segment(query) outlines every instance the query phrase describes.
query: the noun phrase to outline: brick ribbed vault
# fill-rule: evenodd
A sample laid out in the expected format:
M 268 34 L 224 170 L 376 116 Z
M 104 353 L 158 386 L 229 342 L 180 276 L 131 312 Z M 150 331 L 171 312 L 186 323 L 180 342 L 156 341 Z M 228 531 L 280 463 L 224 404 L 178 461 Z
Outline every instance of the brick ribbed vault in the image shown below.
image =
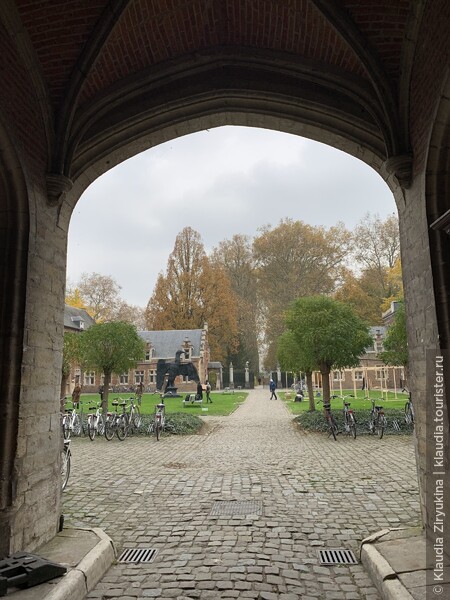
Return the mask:
M 114 133 L 113 147 L 145 134 L 164 109 L 167 119 L 175 118 L 179 88 L 189 85 L 193 118 L 214 111 L 210 102 L 224 93 L 234 110 L 271 112 L 281 96 L 293 118 L 335 130 L 338 134 L 361 141 L 407 184 L 409 176 L 411 148 L 404 109 L 408 109 L 412 58 L 411 48 L 422 22 L 422 4 L 408 0 L 379 1 L 275 0 L 74 0 L 69 4 L 52 0 L 6 0 L 0 9 L 0 17 L 15 33 L 14 40 L 23 59 L 36 105 L 40 104 L 39 117 L 46 129 L 50 191 L 54 196 L 65 190 L 86 166 L 90 148 L 100 146 L 107 153 Z
M 417 457 L 423 520 L 432 534 L 432 513 L 426 503 L 427 475 L 427 444 L 433 443 L 425 427 L 427 407 L 433 402 L 426 376 L 425 350 L 441 351 L 450 341 L 449 144 L 450 1 L 446 0 L 69 0 L 1 0 L 0 9 L 0 363 L 0 558 L 13 551 L 36 548 L 56 533 L 60 504 L 58 460 L 60 445 L 59 394 L 67 234 L 72 211 L 84 189 L 103 172 L 136 153 L 167 140 L 197 130 L 227 124 L 267 127 L 309 137 L 350 152 L 373 166 L 390 185 L 398 205 L 409 336 L 410 373 L 417 415 Z M 450 476 L 447 472 L 445 497 L 450 501 Z

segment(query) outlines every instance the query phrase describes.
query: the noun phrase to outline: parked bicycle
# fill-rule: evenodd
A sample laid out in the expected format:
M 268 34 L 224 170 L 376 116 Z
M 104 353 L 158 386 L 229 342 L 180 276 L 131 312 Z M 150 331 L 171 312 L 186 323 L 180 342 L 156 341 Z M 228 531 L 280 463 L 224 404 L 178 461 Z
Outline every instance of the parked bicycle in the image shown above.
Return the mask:
M 347 395 L 345 396 L 332 396 L 332 398 L 341 398 L 343 402 L 343 410 L 344 426 L 345 432 L 351 435 L 356 440 L 356 420 L 353 409 L 350 409 L 351 403 L 345 400 L 348 398 L 355 398 L 351 395 Z
M 90 411 L 95 411 L 95 413 L 92 412 L 88 414 L 87 425 L 87 430 L 89 437 L 92 441 L 94 440 L 96 435 L 104 435 L 104 420 L 101 408 L 101 403 L 97 403 L 97 406 L 89 406 L 88 409 Z
M 82 429 L 81 420 L 74 407 L 73 408 L 65 409 L 65 412 L 62 416 L 62 423 L 63 435 L 66 440 L 70 438 L 71 434 L 76 435 L 80 435 Z
M 339 432 L 337 424 L 331 412 L 331 403 L 323 403 L 324 412 L 328 427 L 329 431 L 329 437 L 331 434 L 336 442 L 338 436 Z M 321 398 L 318 402 L 324 402 Z
M 376 400 L 375 399 L 371 399 L 372 406 L 369 419 L 369 430 L 371 434 L 377 434 L 380 439 L 382 438 L 387 425 L 387 421 L 384 413 L 383 406 L 375 404 Z
M 115 434 L 121 442 L 127 437 L 128 431 L 128 422 L 126 412 L 127 401 L 124 401 L 119 404 L 122 408 L 122 413 L 118 412 L 119 403 L 117 398 L 111 403 L 115 410 L 112 412 L 108 412 L 106 417 L 104 433 L 105 437 L 108 441 L 111 441 Z
M 406 403 L 404 408 L 405 420 L 406 424 L 411 425 L 414 429 L 415 420 L 414 411 L 411 392 L 406 388 L 405 387 L 402 391 L 402 392 L 406 392 L 408 395 L 408 399 Z
M 67 485 L 69 479 L 71 466 L 71 458 L 70 439 L 64 439 L 64 444 L 63 448 L 61 452 L 61 486 L 63 492 Z
M 126 412 L 128 432 L 137 432 L 141 428 L 142 420 L 139 406 L 135 403 L 140 401 L 131 396 L 129 399 L 130 404 L 129 407 L 129 412 Z
M 148 429 L 148 434 L 155 434 L 158 441 L 165 426 L 165 406 L 164 402 L 155 405 L 155 411 L 153 419 L 150 423 Z

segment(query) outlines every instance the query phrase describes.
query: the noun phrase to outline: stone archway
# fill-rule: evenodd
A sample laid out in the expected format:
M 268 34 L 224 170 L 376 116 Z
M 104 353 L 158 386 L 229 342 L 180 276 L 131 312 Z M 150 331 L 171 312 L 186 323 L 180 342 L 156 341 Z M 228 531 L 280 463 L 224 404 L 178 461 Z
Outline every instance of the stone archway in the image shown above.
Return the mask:
M 19 474 L 17 470 L 16 459 L 18 441 L 19 413 L 19 403 L 21 383 L 21 366 L 23 353 L 26 283 L 29 219 L 27 190 L 18 158 L 4 128 L 0 125 L 0 196 L 2 200 L 2 207 L 0 223 L 0 279 L 1 285 L 0 326 L 0 381 L 2 381 L 0 427 L 0 555 L 5 554 L 8 548 L 8 541 L 12 533 L 13 528 L 10 518 L 10 510 L 18 483 Z
M 3 63 L 0 118 L 10 138 L 0 131 L 0 210 L 7 215 L 0 226 L 5 260 L 1 265 L 2 307 L 0 316 L 3 413 L 0 431 L 7 434 L 2 448 L 2 538 L 1 553 L 35 548 L 55 534 L 59 513 L 59 393 L 67 232 L 71 214 L 82 191 L 99 175 L 134 154 L 169 139 L 207 127 L 228 124 L 262 126 L 303 135 L 345 150 L 374 167 L 392 188 L 399 210 L 414 392 L 420 412 L 426 405 L 425 348 L 437 350 L 448 338 L 448 280 L 440 264 L 449 251 L 442 233 L 429 233 L 428 223 L 442 215 L 441 192 L 448 187 L 448 125 L 441 128 L 437 120 L 446 114 L 441 85 L 448 69 L 450 6 L 445 0 L 406 0 L 398 5 L 382 0 L 368 13 L 366 2 L 307 0 L 285 3 L 273 0 L 257 3 L 213 0 L 205 7 L 197 1 L 152 4 L 151 15 L 145 0 L 78 0 L 72 11 L 53 12 L 51 3 L 8 0 L 0 5 L 0 56 Z M 422 484 L 424 479 L 426 434 L 419 420 L 417 453 Z M 435 162 L 429 141 L 435 123 L 432 141 L 438 145 Z

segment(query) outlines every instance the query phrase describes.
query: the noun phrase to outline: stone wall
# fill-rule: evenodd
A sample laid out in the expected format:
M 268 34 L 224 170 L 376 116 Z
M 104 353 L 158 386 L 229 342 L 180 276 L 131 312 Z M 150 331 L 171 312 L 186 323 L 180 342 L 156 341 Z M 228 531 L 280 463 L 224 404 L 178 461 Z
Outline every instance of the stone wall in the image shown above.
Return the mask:
M 11 509 L 11 533 L 9 552 L 25 549 L 32 550 L 53 537 L 57 531 L 60 511 L 60 460 L 61 438 L 59 403 L 60 380 L 62 360 L 63 322 L 66 252 L 66 232 L 57 226 L 57 209 L 49 207 L 43 192 L 36 189 L 30 194 L 31 227 L 29 241 L 26 311 L 19 410 L 18 439 L 14 470 L 14 495 Z

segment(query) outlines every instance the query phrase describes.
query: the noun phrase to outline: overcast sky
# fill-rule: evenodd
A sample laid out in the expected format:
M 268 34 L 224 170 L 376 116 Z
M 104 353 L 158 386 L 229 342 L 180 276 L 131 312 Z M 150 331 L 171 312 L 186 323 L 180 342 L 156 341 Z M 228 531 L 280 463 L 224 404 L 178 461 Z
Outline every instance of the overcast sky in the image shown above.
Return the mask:
M 187 225 L 198 231 L 208 252 L 221 240 L 230 238 L 237 233 L 255 236 L 259 227 L 268 224 L 276 226 L 281 219 L 287 217 L 314 225 L 331 226 L 342 220 L 350 229 L 368 212 L 384 217 L 397 211 L 392 194 L 378 174 L 364 163 L 336 149 L 293 135 L 266 130 L 240 127 L 221 127 L 173 140 L 147 151 L 119 165 L 95 181 L 83 194 L 74 211 L 70 225 L 67 275 L 69 283 L 76 284 L 83 272 L 112 276 L 122 288 L 121 297 L 129 303 L 145 307 L 152 293 L 158 273 L 164 272 L 177 235 Z

